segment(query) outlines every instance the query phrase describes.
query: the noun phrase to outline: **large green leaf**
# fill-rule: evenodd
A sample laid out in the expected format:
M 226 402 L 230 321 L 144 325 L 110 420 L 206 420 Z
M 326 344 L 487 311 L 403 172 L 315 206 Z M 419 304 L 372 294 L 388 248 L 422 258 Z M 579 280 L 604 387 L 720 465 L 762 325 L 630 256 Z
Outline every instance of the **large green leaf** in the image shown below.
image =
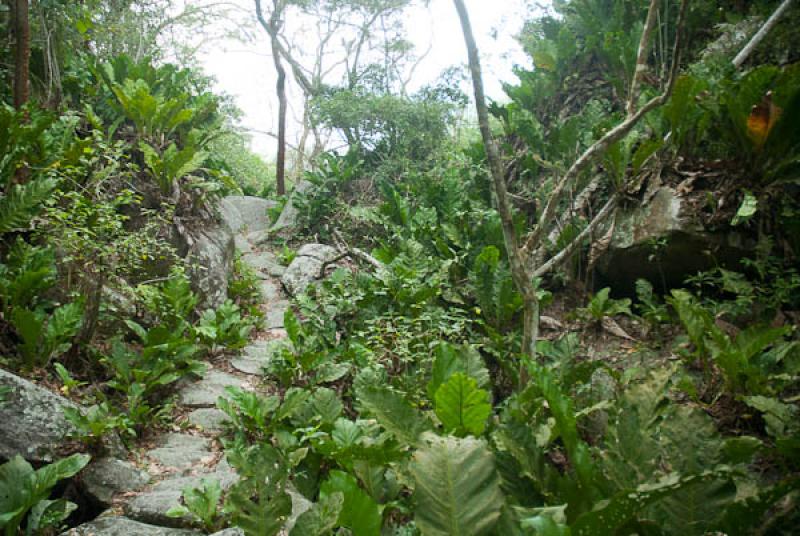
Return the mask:
M 0 527 L 6 527 L 6 532 L 11 527 L 18 527 L 28 510 L 36 507 L 39 502 L 45 500 L 54 486 L 61 480 L 74 476 L 89 462 L 90 456 L 82 454 L 74 454 L 34 471 L 31 465 L 20 456 L 16 456 L 6 463 L 0 466 Z M 37 516 L 41 517 L 45 510 L 44 506 L 38 511 Z
M 343 492 L 334 492 L 322 497 L 308 510 L 299 516 L 291 532 L 291 536 L 326 536 L 336 527 L 339 516 L 342 511 L 345 499 Z
M 415 522 L 424 536 L 475 536 L 489 533 L 498 521 L 504 504 L 504 498 L 500 488 L 500 479 L 495 467 L 494 457 L 484 441 L 472 438 L 439 437 L 429 433 L 422 435 L 423 445 L 415 454 L 410 468 L 416 482 L 415 493 L 416 507 Z
M 481 435 L 485 429 L 487 420 L 492 410 L 488 392 L 478 388 L 476 380 L 458 372 L 450 376 L 446 383 L 440 386 L 435 395 L 435 412 L 447 431 L 460 436 L 471 434 L 477 436 Z
M 406 445 L 414 445 L 418 443 L 420 434 L 433 428 L 432 423 L 419 412 L 412 407 L 400 394 L 385 387 L 373 385 L 367 385 L 357 390 L 358 399 L 363 409 L 374 416 L 383 427 Z
M 350 474 L 340 471 L 331 471 L 328 479 L 322 485 L 320 489 L 320 499 L 340 493 L 343 495 L 343 502 L 336 525 L 350 529 L 354 536 L 379 536 L 381 531 L 382 517 L 377 503 L 363 490 L 359 487 L 357 479 Z
M 461 372 L 475 379 L 479 388 L 486 388 L 490 383 L 489 373 L 479 352 L 468 345 L 458 346 L 442 341 L 434 350 L 434 361 L 431 378 L 427 386 L 427 392 L 430 399 L 434 400 L 436 392 L 442 384 L 448 380 L 453 373 Z

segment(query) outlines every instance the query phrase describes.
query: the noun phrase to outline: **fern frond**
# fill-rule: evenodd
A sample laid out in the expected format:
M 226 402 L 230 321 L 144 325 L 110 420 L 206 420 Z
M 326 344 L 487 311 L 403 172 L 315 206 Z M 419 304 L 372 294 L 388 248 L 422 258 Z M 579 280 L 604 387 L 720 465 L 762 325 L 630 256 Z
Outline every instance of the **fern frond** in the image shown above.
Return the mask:
M 55 179 L 47 178 L 41 178 L 22 184 L 14 185 L 9 194 L 4 197 L 0 198 L 0 234 L 29 225 L 31 220 L 39 213 L 45 200 L 51 195 L 57 184 Z

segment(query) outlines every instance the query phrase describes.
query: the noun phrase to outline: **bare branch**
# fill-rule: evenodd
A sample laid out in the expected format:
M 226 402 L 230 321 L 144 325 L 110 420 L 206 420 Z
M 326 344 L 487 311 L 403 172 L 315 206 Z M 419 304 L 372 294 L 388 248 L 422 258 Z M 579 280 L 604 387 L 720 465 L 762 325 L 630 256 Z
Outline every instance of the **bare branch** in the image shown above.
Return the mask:
M 743 49 L 737 55 L 732 62 L 735 68 L 739 69 L 752 52 L 764 38 L 767 34 L 777 23 L 779 19 L 789 8 L 793 0 L 785 0 L 776 10 L 759 30 L 751 39 Z
M 573 241 L 545 263 L 533 271 L 533 277 L 541 277 L 567 259 L 581 246 L 583 242 L 613 211 L 616 206 L 617 200 L 617 195 L 613 194 L 600 211 L 595 216 L 591 222 L 572 240 Z

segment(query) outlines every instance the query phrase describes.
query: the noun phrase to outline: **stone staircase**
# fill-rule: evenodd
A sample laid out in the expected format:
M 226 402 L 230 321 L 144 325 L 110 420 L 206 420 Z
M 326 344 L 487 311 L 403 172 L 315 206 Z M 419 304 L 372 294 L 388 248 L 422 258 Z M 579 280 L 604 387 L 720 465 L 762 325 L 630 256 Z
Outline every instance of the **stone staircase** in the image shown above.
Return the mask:
M 178 390 L 178 412 L 185 415 L 170 432 L 164 433 L 154 439 L 152 447 L 142 453 L 139 465 L 146 465 L 146 473 L 129 462 L 114 460 L 107 462 L 121 464 L 111 478 L 107 470 L 92 486 L 97 490 L 102 490 L 113 506 L 94 520 L 63 533 L 72 536 L 115 536 L 130 535 L 153 536 L 184 536 L 206 534 L 198 530 L 185 529 L 188 519 L 169 517 L 166 512 L 180 503 L 183 488 L 200 485 L 203 478 L 217 479 L 225 490 L 239 478 L 224 458 L 218 439 L 224 427 L 226 415 L 215 407 L 218 397 L 226 395 L 226 388 L 232 386 L 254 391 L 268 392 L 261 373 L 268 355 L 268 346 L 287 336 L 283 328 L 284 313 L 291 306 L 283 293 L 280 278 L 286 269 L 279 264 L 275 255 L 256 246 L 255 242 L 270 225 L 265 214 L 270 202 L 259 198 L 231 197 L 223 201 L 223 216 L 234 232 L 237 248 L 243 255 L 243 260 L 254 268 L 259 278 L 266 318 L 264 331 L 256 334 L 250 344 L 236 356 L 209 365 L 203 377 L 196 381 L 183 383 Z M 301 495 L 292 492 L 293 510 L 290 522 L 311 505 Z M 236 528 L 217 532 L 216 536 L 231 536 L 244 534 Z

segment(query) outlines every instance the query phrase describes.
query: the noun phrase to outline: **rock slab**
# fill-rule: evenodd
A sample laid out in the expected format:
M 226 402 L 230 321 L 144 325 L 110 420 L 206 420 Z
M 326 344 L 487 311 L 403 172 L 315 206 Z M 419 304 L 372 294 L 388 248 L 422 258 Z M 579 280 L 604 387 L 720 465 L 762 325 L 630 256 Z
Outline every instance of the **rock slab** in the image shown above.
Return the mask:
M 7 371 L 0 369 L 0 388 L 8 388 L 4 403 L 0 403 L 0 458 L 9 459 L 18 454 L 31 463 L 51 462 L 58 457 L 58 450 L 62 445 L 64 437 L 75 430 L 72 424 L 64 417 L 63 408 L 80 409 L 77 405 L 68 400 Z
M 309 285 L 314 281 L 320 278 L 323 274 L 321 273 L 324 265 L 336 258 L 339 254 L 336 249 L 330 246 L 322 244 L 306 244 L 298 251 L 296 256 L 282 277 L 281 281 L 284 287 L 291 296 L 296 296 L 304 292 Z

